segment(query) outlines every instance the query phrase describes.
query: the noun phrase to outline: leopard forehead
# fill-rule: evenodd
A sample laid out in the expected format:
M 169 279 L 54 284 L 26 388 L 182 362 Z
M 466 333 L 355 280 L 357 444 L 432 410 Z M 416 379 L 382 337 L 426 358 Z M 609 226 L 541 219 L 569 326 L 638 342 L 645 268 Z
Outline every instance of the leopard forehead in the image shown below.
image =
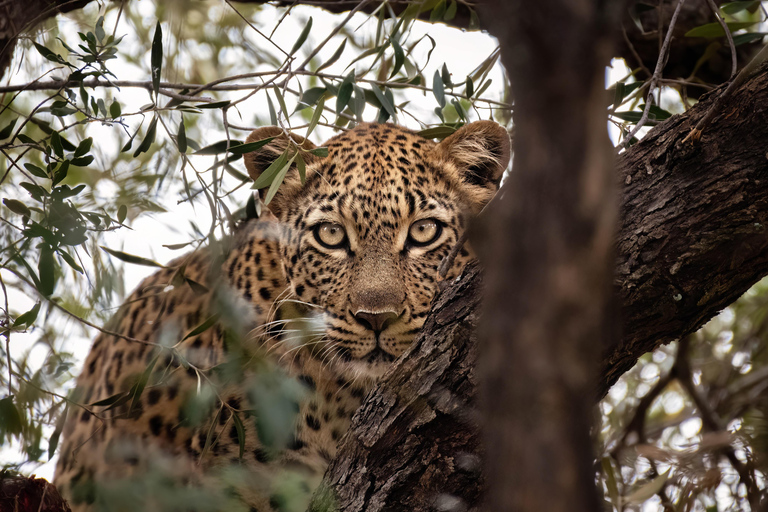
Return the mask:
M 326 144 L 329 154 L 307 170 L 307 182 L 286 220 L 294 220 L 299 215 L 308 223 L 326 221 L 342 223 L 364 236 L 398 228 L 400 223 L 426 214 L 448 223 L 456 207 L 457 199 L 452 181 L 441 169 L 441 160 L 435 150 L 437 144 L 405 128 L 387 124 L 362 124 L 353 129 L 330 139 Z

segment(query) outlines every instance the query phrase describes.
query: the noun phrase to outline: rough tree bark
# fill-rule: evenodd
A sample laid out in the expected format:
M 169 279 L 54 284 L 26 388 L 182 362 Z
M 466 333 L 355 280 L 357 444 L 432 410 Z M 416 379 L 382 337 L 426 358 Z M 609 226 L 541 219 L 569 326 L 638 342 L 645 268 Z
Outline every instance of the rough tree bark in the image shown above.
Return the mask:
M 621 307 L 622 335 L 615 344 L 604 349 L 594 397 L 599 397 L 645 352 L 693 332 L 768 272 L 768 76 L 768 63 L 742 85 L 724 104 L 697 144 L 682 141 L 711 107 L 719 88 L 690 110 L 657 126 L 641 141 L 617 158 L 616 171 L 622 182 L 621 223 L 615 245 L 617 254 L 614 287 Z M 471 269 L 436 301 L 423 333 L 408 356 L 404 357 L 367 399 L 342 442 L 340 452 L 324 478 L 335 489 L 340 511 L 427 511 L 436 504 L 460 511 L 479 507 L 484 480 L 480 471 L 481 443 L 478 427 L 474 367 L 479 281 L 476 269 Z M 456 322 L 445 322 L 453 314 Z

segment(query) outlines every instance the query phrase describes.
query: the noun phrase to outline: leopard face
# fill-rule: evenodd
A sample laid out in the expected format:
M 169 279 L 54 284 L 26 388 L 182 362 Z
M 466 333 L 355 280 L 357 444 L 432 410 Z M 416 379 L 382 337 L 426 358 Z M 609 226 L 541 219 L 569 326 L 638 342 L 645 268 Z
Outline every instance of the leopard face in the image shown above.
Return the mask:
M 306 183 L 302 185 L 298 169 L 291 169 L 269 207 L 282 224 L 280 248 L 283 270 L 295 298 L 306 305 L 322 331 L 321 339 L 312 342 L 313 354 L 353 377 L 377 377 L 409 347 L 423 324 L 439 281 L 438 267 L 463 234 L 468 219 L 479 212 L 493 194 L 509 159 L 509 139 L 506 131 L 494 122 L 480 121 L 463 127 L 438 145 L 402 127 L 385 124 L 363 124 L 326 142 L 328 156 L 320 158 L 304 151 L 311 148 L 308 142 L 293 136 L 291 141 L 279 128 L 261 128 L 250 135 L 248 142 L 276 137 L 260 151 L 246 156 L 246 165 L 255 179 L 286 149 L 291 154 L 300 144 L 302 157 L 306 162 Z M 472 255 L 466 247 L 460 251 L 446 277 L 453 278 Z

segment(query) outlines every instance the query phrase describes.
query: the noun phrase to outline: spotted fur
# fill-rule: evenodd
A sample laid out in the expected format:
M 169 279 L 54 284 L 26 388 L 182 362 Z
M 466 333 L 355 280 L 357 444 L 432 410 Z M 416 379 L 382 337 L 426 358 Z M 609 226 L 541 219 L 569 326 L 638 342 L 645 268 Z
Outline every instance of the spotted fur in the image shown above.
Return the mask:
M 317 480 L 331 459 L 363 397 L 393 361 L 407 350 L 421 327 L 438 286 L 438 266 L 464 231 L 468 218 L 477 214 L 492 196 L 509 159 L 509 140 L 505 130 L 493 122 L 481 121 L 465 126 L 438 144 L 391 124 L 362 124 L 327 141 L 328 157 L 313 156 L 311 143 L 272 127 L 253 131 L 248 142 L 274 137 L 268 145 L 244 158 L 254 180 L 287 150 L 293 155 L 299 146 L 306 166 L 306 184 L 294 163 L 264 216 L 244 223 L 228 243 L 182 256 L 140 284 L 93 345 L 77 384 L 79 402 L 93 405 L 70 409 L 55 480 L 78 511 L 91 510 L 109 500 L 111 486 L 161 470 L 193 488 L 205 488 L 223 467 L 245 471 L 247 484 L 228 489 L 253 510 L 274 510 L 283 506 L 273 493 L 276 476 L 296 470 Z M 288 427 L 269 430 L 272 411 L 262 407 L 271 389 L 298 411 Z M 472 255 L 466 248 L 460 252 L 447 277 L 455 276 Z M 189 407 L 217 389 L 202 414 Z M 209 327 L 201 332 L 190 332 L 202 324 Z

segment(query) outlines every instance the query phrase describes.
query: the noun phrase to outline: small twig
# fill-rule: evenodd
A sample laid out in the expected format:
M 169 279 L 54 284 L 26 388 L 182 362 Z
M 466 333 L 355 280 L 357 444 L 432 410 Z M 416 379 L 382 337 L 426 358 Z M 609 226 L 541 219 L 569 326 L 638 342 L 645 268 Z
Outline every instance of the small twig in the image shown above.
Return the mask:
M 629 38 L 623 23 L 622 24 L 622 33 L 624 40 L 633 56 L 637 60 L 639 65 L 644 72 L 647 73 L 648 77 L 652 77 L 653 73 L 649 70 L 636 50 L 634 45 Z
M 734 41 L 730 30 L 723 18 L 720 16 L 718 7 L 713 0 L 707 0 L 710 9 L 725 33 L 729 46 L 731 55 L 732 65 L 731 76 L 730 74 L 729 80 L 734 78 L 736 76 L 737 68 L 737 56 Z
M 658 82 L 661 77 L 662 70 L 666 62 L 674 27 L 682 7 L 686 0 L 679 0 L 669 24 L 657 61 L 648 89 L 646 104 L 641 117 L 636 125 L 619 145 L 617 149 L 625 149 L 632 139 L 647 121 L 652 103 L 652 93 Z
M 746 64 L 738 74 L 718 97 L 702 119 L 696 125 L 687 136 L 683 139 L 683 143 L 689 140 L 698 141 L 705 126 L 719 110 L 725 99 L 729 97 L 733 92 L 737 88 L 751 75 L 768 56 L 768 45 L 765 45 L 753 58 L 750 62 Z
M 8 387 L 8 392 L 9 396 L 13 394 L 12 385 L 12 378 L 13 374 L 12 369 L 12 362 L 10 352 L 11 321 L 10 316 L 7 289 L 0 273 L 0 285 L 3 291 L 5 299 L 6 332 L 5 334 L 6 338 L 6 353 L 9 376 Z

